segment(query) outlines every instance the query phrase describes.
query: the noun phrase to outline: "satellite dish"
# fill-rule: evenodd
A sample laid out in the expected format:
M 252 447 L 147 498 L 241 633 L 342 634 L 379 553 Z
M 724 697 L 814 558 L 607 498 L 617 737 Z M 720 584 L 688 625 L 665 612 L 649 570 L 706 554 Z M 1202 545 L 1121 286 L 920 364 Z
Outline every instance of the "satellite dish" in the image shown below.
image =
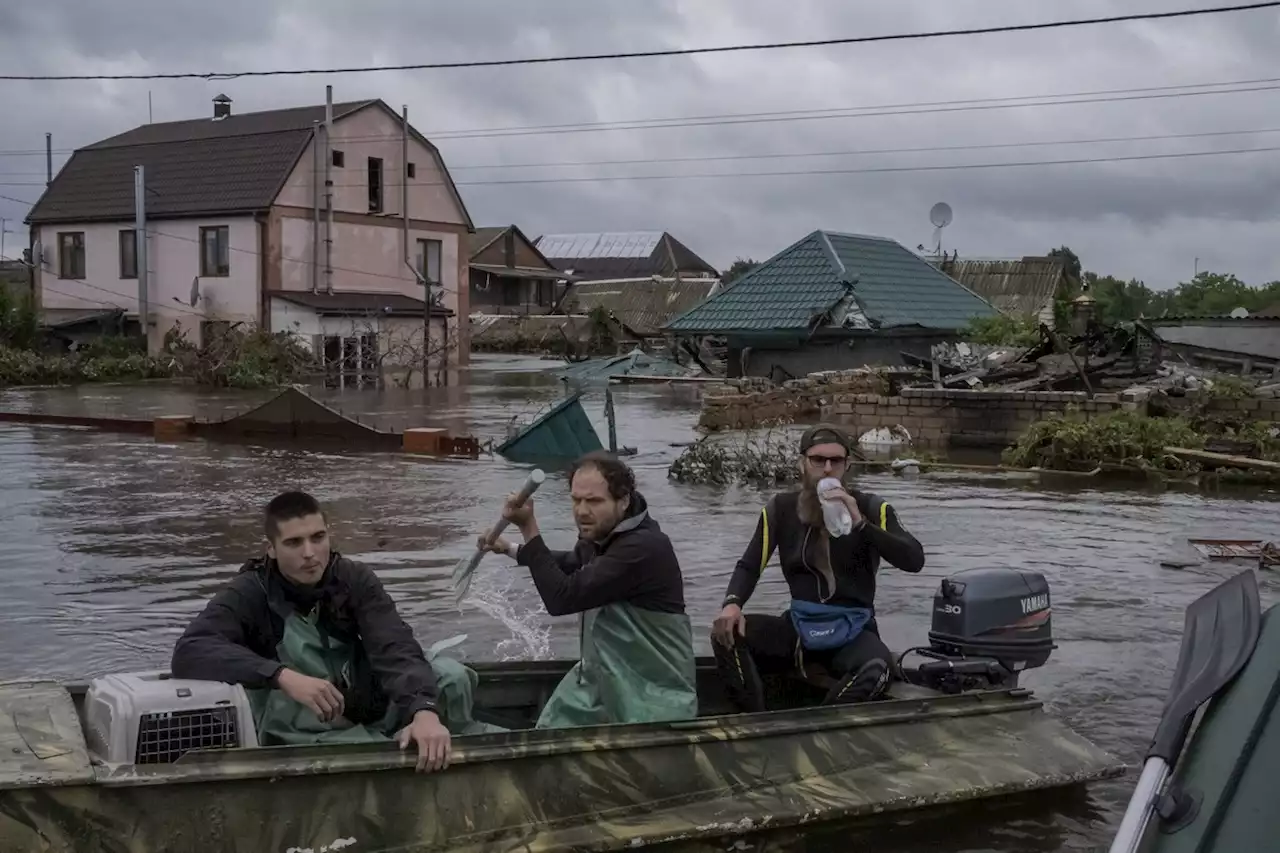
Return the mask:
M 935 227 L 934 237 L 935 247 L 935 254 L 942 255 L 941 237 L 942 229 L 952 222 L 953 214 L 951 207 L 945 202 L 938 202 L 930 209 L 930 221 Z

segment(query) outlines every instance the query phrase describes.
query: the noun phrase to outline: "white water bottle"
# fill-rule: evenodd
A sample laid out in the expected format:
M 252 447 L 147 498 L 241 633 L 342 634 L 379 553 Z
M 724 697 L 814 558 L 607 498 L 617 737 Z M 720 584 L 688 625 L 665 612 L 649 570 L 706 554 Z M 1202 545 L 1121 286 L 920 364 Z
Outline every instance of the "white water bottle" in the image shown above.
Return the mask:
M 821 480 L 817 486 L 817 492 L 822 508 L 825 526 L 832 537 L 839 537 L 847 535 L 852 531 L 853 519 L 847 508 L 842 501 L 824 497 L 825 492 L 832 489 L 839 489 L 843 487 L 838 478 L 828 477 Z

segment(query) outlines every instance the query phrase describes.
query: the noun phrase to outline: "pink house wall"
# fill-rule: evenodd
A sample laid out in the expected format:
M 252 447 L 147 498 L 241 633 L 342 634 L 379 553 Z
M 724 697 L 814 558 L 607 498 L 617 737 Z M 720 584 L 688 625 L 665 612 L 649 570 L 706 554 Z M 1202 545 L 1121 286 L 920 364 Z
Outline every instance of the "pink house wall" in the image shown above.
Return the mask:
M 335 122 L 332 148 L 344 153 L 344 166 L 332 168 L 334 221 L 332 237 L 332 287 L 339 291 L 395 292 L 421 299 L 424 292 L 413 273 L 404 265 L 402 187 L 405 178 L 401 120 L 375 105 Z M 459 333 L 466 333 L 469 308 L 466 216 L 450 191 L 441 164 L 434 151 L 410 137 L 409 160 L 415 167 L 415 177 L 408 180 L 410 225 L 409 256 L 417 257 L 417 239 L 433 239 L 441 241 L 442 304 L 456 312 L 450 339 L 460 342 Z M 316 171 L 313 147 L 309 145 L 277 198 L 272 224 L 279 246 L 279 277 L 267 284 L 271 289 L 306 290 L 312 288 L 314 191 L 320 189 L 320 262 L 315 282 L 324 291 L 324 174 Z M 369 213 L 368 160 L 371 156 L 383 159 L 383 204 L 381 213 Z M 458 355 L 465 360 L 466 340 Z
M 152 347 L 157 346 L 172 326 L 180 322 L 191 343 L 200 343 L 200 323 L 204 320 L 225 320 L 257 323 L 259 315 L 260 269 L 259 227 L 252 217 L 225 217 L 204 219 L 151 220 L 148 224 L 148 297 L 151 326 L 149 333 Z M 132 229 L 132 223 L 108 223 L 41 225 L 36 233 L 41 245 L 42 263 L 36 277 L 44 309 L 88 309 L 116 307 L 135 317 L 138 311 L 138 280 L 120 278 L 119 231 Z M 228 225 L 230 273 L 227 277 L 199 277 L 199 301 L 189 305 L 192 283 L 200 271 L 200 227 Z M 82 232 L 84 236 L 84 276 L 81 280 L 60 278 L 59 232 Z

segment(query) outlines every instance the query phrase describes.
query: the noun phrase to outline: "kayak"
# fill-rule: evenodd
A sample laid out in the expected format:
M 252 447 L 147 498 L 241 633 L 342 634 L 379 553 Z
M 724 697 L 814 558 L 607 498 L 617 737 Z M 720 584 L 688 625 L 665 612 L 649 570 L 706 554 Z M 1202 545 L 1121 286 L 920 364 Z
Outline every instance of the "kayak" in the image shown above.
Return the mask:
M 1018 678 L 1025 669 L 1043 665 L 1052 647 L 1048 585 L 1033 572 L 982 570 L 947 577 L 936 594 L 929 646 L 911 650 L 925 662 L 909 668 L 901 658 L 885 699 L 853 705 L 819 705 L 827 687 L 820 672 L 768 679 L 769 712 L 737 713 L 709 657 L 698 659 L 698 717 L 668 722 L 534 730 L 539 710 L 575 661 L 467 662 L 478 675 L 474 719 L 506 730 L 455 736 L 452 764 L 438 773 L 414 773 L 415 755 L 389 743 L 259 746 L 242 687 L 212 682 L 174 680 L 163 672 L 121 673 L 72 684 L 35 680 L 0 683 L 0 850 L 82 853 L 377 851 L 619 850 L 680 840 L 713 839 L 828 821 L 848 820 L 1078 785 L 1121 775 L 1123 765 L 1051 716 Z

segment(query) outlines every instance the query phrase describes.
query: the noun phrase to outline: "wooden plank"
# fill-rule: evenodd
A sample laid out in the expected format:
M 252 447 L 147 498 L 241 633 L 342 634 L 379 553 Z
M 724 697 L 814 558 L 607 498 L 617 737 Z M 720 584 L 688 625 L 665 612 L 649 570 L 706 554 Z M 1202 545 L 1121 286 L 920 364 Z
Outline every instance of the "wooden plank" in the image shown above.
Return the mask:
M 86 783 L 94 778 L 80 722 L 71 697 L 66 688 L 54 682 L 0 682 L 0 790 L 20 788 Z
M 1280 463 L 1249 457 L 1236 456 L 1186 448 L 1170 447 L 1165 447 L 1164 451 L 1178 457 L 1196 461 L 1215 463 L 1220 466 L 1280 472 Z

